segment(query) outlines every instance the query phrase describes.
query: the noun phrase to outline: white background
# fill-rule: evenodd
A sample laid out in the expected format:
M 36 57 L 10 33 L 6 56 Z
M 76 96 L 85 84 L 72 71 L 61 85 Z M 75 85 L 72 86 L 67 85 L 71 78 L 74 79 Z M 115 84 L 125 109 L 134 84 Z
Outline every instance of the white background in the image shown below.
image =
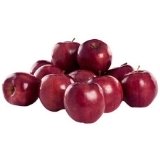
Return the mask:
M 50 60 L 52 49 L 55 43 L 62 41 L 71 40 L 75 37 L 77 41 L 81 43 L 92 38 L 97 38 L 106 42 L 111 48 L 113 55 L 113 60 L 112 67 L 118 66 L 126 62 L 130 63 L 135 69 L 139 64 L 142 69 L 148 70 L 153 73 L 159 83 L 160 79 L 159 75 L 160 71 L 159 55 L 160 51 L 160 6 L 158 0 L 116 0 L 96 0 L 38 0 L 0 0 L 0 86 L 8 75 L 14 72 L 19 71 L 29 72 L 32 65 L 36 60 L 43 59 Z M 96 123 L 90 124 L 83 124 L 75 122 L 68 116 L 64 110 L 54 113 L 45 110 L 39 101 L 30 106 L 25 108 L 11 105 L 6 102 L 3 97 L 2 90 L 0 90 L 0 160 L 28 160 L 32 159 L 59 160 L 65 159 L 76 160 L 88 159 L 111 160 L 121 159 L 126 160 L 160 160 L 160 101 L 158 95 L 152 104 L 147 108 L 140 109 L 128 107 L 124 102 L 121 105 L 115 112 L 108 114 L 104 114 Z

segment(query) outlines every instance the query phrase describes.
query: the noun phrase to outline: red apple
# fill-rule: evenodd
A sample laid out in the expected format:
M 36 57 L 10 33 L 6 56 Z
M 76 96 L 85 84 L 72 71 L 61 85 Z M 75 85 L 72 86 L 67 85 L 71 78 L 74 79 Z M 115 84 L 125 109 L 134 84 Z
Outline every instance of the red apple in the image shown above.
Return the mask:
M 3 93 L 5 98 L 10 104 L 22 106 L 27 106 L 33 103 L 37 100 L 39 92 L 40 81 L 32 75 L 27 73 L 19 72 L 15 72 L 17 73 L 14 73 L 7 78 L 5 80 L 3 84 Z
M 39 67 L 40 67 L 44 65 L 50 64 L 52 63 L 46 60 L 39 60 L 37 61 L 33 64 L 33 65 L 31 69 L 31 72 L 30 72 L 33 76 L 35 72 Z
M 119 67 L 114 68 L 110 69 L 104 74 L 109 75 L 110 75 L 116 78 L 120 81 L 124 78 L 125 75 L 133 71 L 134 70 L 132 66 L 131 66 L 126 63 L 124 64 Z
M 46 76 L 42 78 L 41 83 L 39 96 L 40 100 L 45 108 L 51 111 L 58 111 L 62 109 L 64 109 L 64 103 L 63 101 L 64 97 L 64 93 L 66 89 L 69 84 L 73 83 L 72 79 L 67 76 L 63 74 L 49 74 L 51 75 L 46 75 Z
M 65 92 L 64 98 L 64 102 L 65 108 L 70 117 L 74 120 L 78 122 L 88 123 L 92 123 L 96 121 L 100 118 L 103 113 L 105 108 L 103 92 L 101 87 L 98 84 L 94 83 L 89 83 L 85 82 L 79 83 L 78 82 L 68 86 Z
M 93 72 L 86 70 L 76 70 L 74 71 L 70 73 L 69 72 L 69 76 L 73 78 L 74 82 L 85 82 L 86 80 L 86 82 L 94 77 L 96 77 L 96 76 Z
M 124 100 L 129 106 L 134 107 L 146 107 L 151 104 L 151 103 L 156 96 L 158 91 L 157 82 L 151 73 L 147 71 L 137 70 L 139 71 L 134 71 L 126 75 L 122 81 L 122 85 L 124 93 Z
M 40 67 L 35 71 L 34 76 L 38 78 L 38 79 L 42 79 L 45 75 L 52 74 L 57 74 L 62 73 L 62 70 L 50 64 L 51 65 L 47 64 L 49 65 L 44 65 Z
M 80 46 L 78 51 L 77 58 L 78 64 L 79 64 L 81 69 L 86 69 L 92 71 L 97 74 L 99 75 L 105 71 L 110 67 L 112 58 L 112 55 L 108 45 L 104 42 L 100 40 L 96 39 L 92 39 L 85 42 L 81 45 Z
M 103 76 L 99 77 L 96 77 L 93 79 L 91 81 L 98 84 L 102 87 L 104 93 L 105 107 L 105 111 L 106 113 L 111 112 L 118 108 L 120 105 L 123 99 L 123 92 L 121 84 L 115 77 L 109 76 Z
M 54 65 L 62 69 L 63 71 L 64 69 L 67 73 L 72 71 L 78 68 L 78 65 L 76 57 L 77 57 L 77 52 L 80 44 L 78 42 L 74 42 L 74 38 L 73 41 L 60 42 L 56 44 L 53 50 L 52 57 L 52 61 L 53 65 Z

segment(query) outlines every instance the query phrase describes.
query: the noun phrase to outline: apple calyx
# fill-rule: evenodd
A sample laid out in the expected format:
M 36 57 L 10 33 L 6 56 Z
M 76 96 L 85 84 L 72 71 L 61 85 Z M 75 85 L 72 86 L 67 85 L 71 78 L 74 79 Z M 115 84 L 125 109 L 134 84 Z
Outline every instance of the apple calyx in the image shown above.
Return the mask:
M 14 94 L 16 90 L 15 86 L 14 86 L 12 83 L 8 89 L 8 95 L 10 96 L 14 95 Z

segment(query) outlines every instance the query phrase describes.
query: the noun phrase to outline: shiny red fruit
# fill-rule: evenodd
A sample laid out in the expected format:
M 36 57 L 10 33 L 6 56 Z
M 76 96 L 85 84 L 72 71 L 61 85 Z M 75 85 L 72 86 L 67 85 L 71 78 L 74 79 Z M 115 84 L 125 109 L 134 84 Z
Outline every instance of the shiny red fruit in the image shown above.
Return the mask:
M 69 85 L 65 92 L 64 98 L 64 102 L 65 108 L 70 117 L 74 120 L 78 122 L 88 123 L 92 123 L 96 121 L 100 118 L 104 111 L 105 107 L 103 92 L 102 88 L 97 84 L 93 83 L 87 83 L 85 82 L 79 83 L 78 82 L 70 85 Z
M 39 79 L 42 79 L 45 75 L 52 74 L 57 74 L 62 73 L 62 70 L 50 64 L 51 65 L 47 64 L 49 65 L 44 65 L 40 67 L 35 71 L 34 76 Z
M 46 60 L 39 60 L 37 61 L 33 64 L 33 65 L 31 69 L 31 74 L 34 75 L 35 71 L 42 66 L 45 65 L 51 64 L 52 63 Z
M 120 105 L 123 99 L 123 92 L 121 84 L 115 77 L 109 76 L 100 76 L 102 77 L 97 77 L 93 79 L 92 78 L 92 82 L 99 84 L 102 88 L 103 89 L 105 104 L 105 111 L 106 113 L 111 112 L 117 109 Z
M 157 94 L 158 89 L 157 82 L 153 76 L 152 74 L 147 71 L 142 71 L 138 70 L 130 73 L 126 75 L 122 81 L 122 85 L 124 93 L 124 100 L 129 106 L 134 107 L 146 107 L 151 104 L 152 100 L 153 101 Z
M 104 74 L 109 75 L 110 75 L 116 78 L 120 81 L 124 78 L 125 75 L 133 71 L 134 70 L 132 66 L 131 66 L 126 63 L 124 64 L 119 67 L 114 68 L 110 69 Z
M 105 71 L 110 67 L 112 58 L 112 55 L 108 45 L 104 42 L 100 40 L 96 39 L 92 39 L 85 42 L 81 45 L 80 46 L 78 52 L 77 58 L 78 64 L 79 64 L 81 69 L 84 69 L 89 70 L 99 75 Z
M 76 70 L 74 71 L 70 73 L 69 72 L 69 76 L 73 78 L 74 82 L 86 82 L 94 77 L 96 77 L 96 76 L 93 72 L 86 70 Z
M 73 81 L 67 76 L 63 74 L 49 74 L 51 75 L 46 75 L 46 76 L 42 78 L 41 83 L 39 96 L 40 100 L 45 108 L 51 111 L 58 111 L 62 109 L 64 109 L 64 103 L 63 101 L 64 97 L 64 93 L 66 89 Z
M 60 42 L 56 44 L 53 50 L 52 57 L 52 61 L 53 65 L 57 66 L 58 67 L 68 73 L 78 68 L 77 57 L 77 52 L 80 44 L 77 42 L 71 41 L 68 41 L 64 42 Z
M 5 98 L 10 104 L 22 106 L 27 106 L 33 103 L 37 100 L 39 92 L 40 81 L 32 75 L 27 73 L 19 72 L 15 72 L 17 73 L 14 73 L 7 78 L 5 80 L 3 84 L 3 93 Z

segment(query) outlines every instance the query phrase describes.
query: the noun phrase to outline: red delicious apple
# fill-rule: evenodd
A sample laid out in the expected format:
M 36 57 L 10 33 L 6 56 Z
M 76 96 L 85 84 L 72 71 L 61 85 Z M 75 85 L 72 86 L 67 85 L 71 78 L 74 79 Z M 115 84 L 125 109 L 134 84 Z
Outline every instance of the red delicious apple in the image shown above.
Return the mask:
M 122 85 L 124 93 L 124 100 L 129 106 L 134 107 L 146 107 L 151 104 L 151 103 L 156 96 L 158 91 L 157 82 L 151 73 L 147 71 L 137 70 L 139 71 L 134 71 L 126 75 L 122 81 Z
M 91 80 L 93 82 L 99 84 L 102 88 L 104 93 L 105 107 L 105 111 L 106 113 L 111 112 L 118 108 L 121 103 L 123 99 L 123 92 L 121 84 L 115 77 L 109 76 L 103 76 L 99 77 L 96 77 Z
M 52 61 L 53 65 L 54 65 L 62 69 L 63 70 L 64 70 L 68 73 L 78 68 L 77 57 L 77 52 L 80 44 L 78 42 L 74 42 L 74 38 L 73 41 L 60 42 L 56 44 L 53 50 L 52 57 Z
M 78 64 L 79 64 L 81 69 L 86 69 L 92 71 L 97 74 L 99 75 L 105 71 L 110 67 L 112 58 L 112 55 L 108 45 L 104 42 L 100 40 L 96 39 L 92 39 L 85 42 L 81 45 L 80 46 L 78 51 L 77 58 Z
M 47 64 L 49 65 L 44 65 L 39 68 L 35 71 L 34 76 L 38 78 L 38 79 L 42 79 L 45 75 L 52 74 L 57 74 L 62 73 L 62 70 L 57 67 L 56 67 L 52 65 Z
M 46 60 L 39 60 L 37 61 L 33 64 L 33 65 L 31 69 L 31 72 L 30 72 L 33 76 L 35 72 L 39 67 L 40 67 L 44 65 L 50 64 L 52 63 Z
M 131 66 L 126 63 L 124 64 L 119 67 L 114 68 L 110 69 L 104 74 L 109 75 L 110 75 L 116 78 L 120 81 L 124 78 L 125 75 L 133 71 L 134 70 L 132 66 Z
M 37 100 L 39 92 L 40 81 L 32 75 L 27 73 L 19 72 L 15 72 L 17 73 L 14 73 L 7 78 L 5 80 L 3 84 L 3 93 L 5 98 L 10 104 L 22 106 L 27 106 L 33 103 Z
M 64 103 L 63 101 L 64 97 L 64 93 L 66 89 L 69 84 L 73 83 L 73 80 L 67 76 L 63 74 L 49 74 L 51 75 L 46 75 L 46 76 L 42 78 L 41 83 L 39 96 L 40 100 L 45 108 L 51 111 L 58 111 L 62 109 L 64 109 Z
M 91 83 L 83 82 L 81 83 L 77 82 L 68 86 L 65 92 L 64 101 L 65 108 L 70 117 L 74 120 L 78 122 L 88 123 L 92 123 L 96 121 L 100 118 L 103 113 L 105 108 L 103 92 L 102 88 L 97 84 L 95 83 Z
M 94 78 L 92 77 L 96 77 L 96 76 L 93 72 L 86 70 L 76 70 L 74 71 L 70 73 L 69 72 L 69 76 L 73 78 L 74 82 L 85 82 L 86 81 L 87 83 L 88 80 Z

